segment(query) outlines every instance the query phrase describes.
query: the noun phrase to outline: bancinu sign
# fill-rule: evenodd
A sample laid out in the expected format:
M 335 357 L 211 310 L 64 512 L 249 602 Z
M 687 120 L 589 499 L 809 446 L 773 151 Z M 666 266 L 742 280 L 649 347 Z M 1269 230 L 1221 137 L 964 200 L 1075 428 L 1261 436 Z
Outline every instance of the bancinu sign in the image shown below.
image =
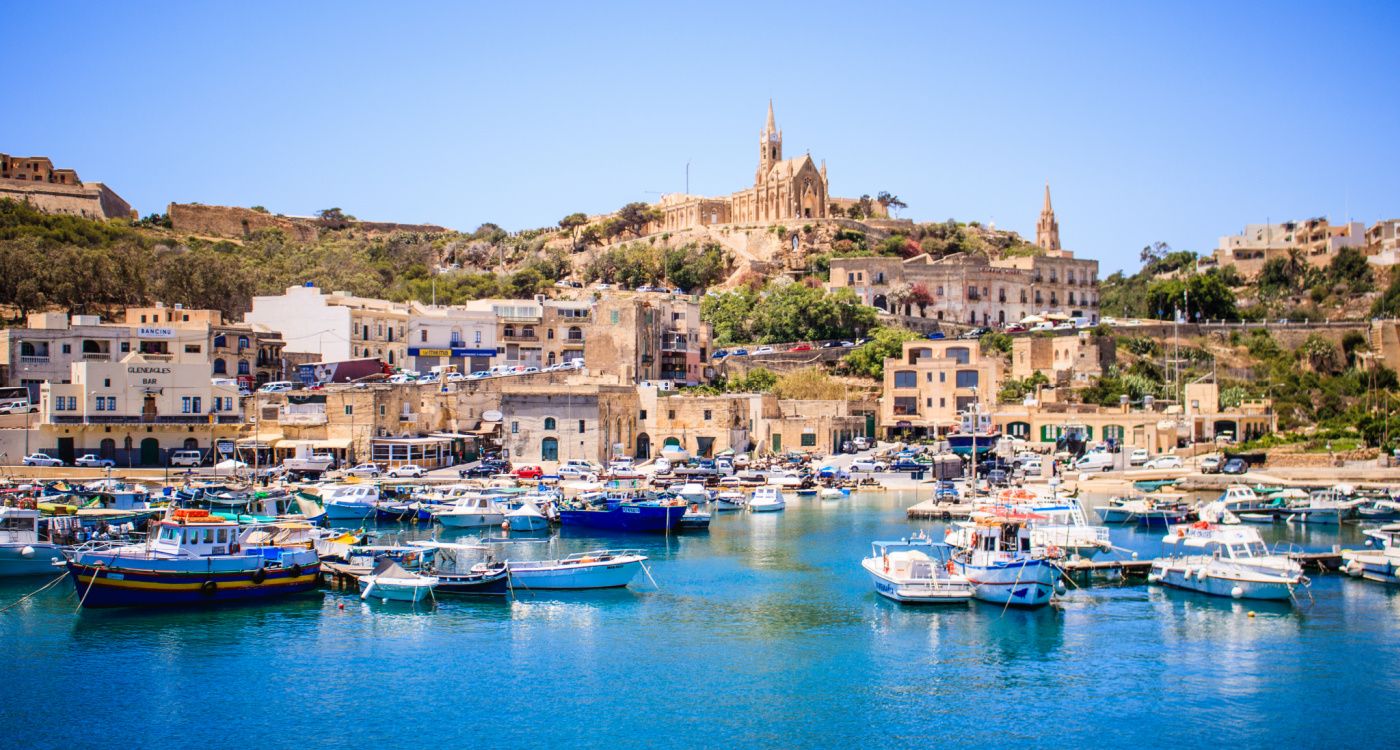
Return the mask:
M 142 338 L 172 338 L 174 335 L 174 330 L 171 328 L 155 327 L 140 327 L 138 330 L 138 336 Z

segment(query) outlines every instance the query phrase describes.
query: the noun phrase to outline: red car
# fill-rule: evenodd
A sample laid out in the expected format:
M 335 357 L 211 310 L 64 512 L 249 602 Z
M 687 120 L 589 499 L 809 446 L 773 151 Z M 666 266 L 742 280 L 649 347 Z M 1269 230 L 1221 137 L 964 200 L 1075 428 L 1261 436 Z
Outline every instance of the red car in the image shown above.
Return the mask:
M 1024 332 L 1028 329 L 1024 326 L 1019 324 L 1012 324 L 1003 329 L 1003 332 L 1008 334 Z
M 537 479 L 543 476 L 542 468 L 538 466 L 528 465 L 524 465 L 519 467 L 513 472 L 515 477 L 521 479 Z
M 813 347 L 809 344 L 803 343 L 793 347 L 788 351 L 795 352 L 801 352 L 812 351 Z

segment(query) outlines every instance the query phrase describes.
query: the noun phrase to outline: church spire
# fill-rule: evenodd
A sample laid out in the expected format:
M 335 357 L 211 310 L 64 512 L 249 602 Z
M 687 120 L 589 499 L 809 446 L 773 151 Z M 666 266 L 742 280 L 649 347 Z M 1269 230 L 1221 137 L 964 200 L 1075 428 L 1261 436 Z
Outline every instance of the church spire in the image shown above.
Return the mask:
M 1036 226 L 1036 244 L 1048 253 L 1058 253 L 1061 249 L 1058 224 L 1051 203 L 1050 191 L 1048 181 L 1045 187 L 1043 208 Z
M 782 133 L 776 126 L 772 103 L 770 98 L 765 126 L 760 137 L 760 160 L 755 179 L 755 185 L 764 182 L 774 165 L 782 160 Z
M 767 119 L 765 129 L 766 134 L 776 132 L 775 118 L 772 101 L 770 97 L 767 113 Z

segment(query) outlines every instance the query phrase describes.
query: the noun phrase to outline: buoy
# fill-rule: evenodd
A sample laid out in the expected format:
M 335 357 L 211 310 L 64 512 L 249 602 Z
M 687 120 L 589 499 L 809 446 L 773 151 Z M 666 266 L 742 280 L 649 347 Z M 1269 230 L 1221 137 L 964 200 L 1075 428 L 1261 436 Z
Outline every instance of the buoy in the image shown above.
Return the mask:
M 1055 585 L 1055 589 L 1057 593 L 1062 595 L 1067 592 L 1067 588 L 1063 580 L 1058 580 Z
M 1244 593 L 1242 587 L 1236 586 L 1231 589 L 1231 596 L 1236 599 L 1241 599 Z
M 501 527 L 504 531 L 509 529 L 509 521 L 503 521 L 502 525 L 501 523 Z
M 26 546 L 20 550 L 20 555 L 25 558 L 32 558 L 35 553 L 35 550 L 33 546 Z
M 1249 611 L 1248 613 L 1248 617 L 1250 618 L 1254 618 L 1257 614 L 1253 611 Z
M 340 610 L 344 610 L 345 606 L 343 602 L 338 603 L 338 607 Z

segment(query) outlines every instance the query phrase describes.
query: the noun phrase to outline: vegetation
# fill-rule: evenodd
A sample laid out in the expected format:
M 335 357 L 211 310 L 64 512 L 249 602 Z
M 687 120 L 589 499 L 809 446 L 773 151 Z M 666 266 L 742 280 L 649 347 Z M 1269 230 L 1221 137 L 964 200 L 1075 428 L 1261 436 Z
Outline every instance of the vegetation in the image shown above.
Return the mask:
M 1232 268 L 1224 272 L 1214 267 L 1201 274 L 1196 271 L 1197 254 L 1189 251 L 1172 251 L 1166 243 L 1157 242 L 1144 248 L 1140 254 L 1145 266 L 1131 277 L 1117 271 L 1104 279 L 1100 289 L 1101 312 L 1104 316 L 1170 319 L 1179 312 L 1189 320 L 1235 318 L 1239 316 L 1233 287 L 1240 280 Z
M 1012 353 L 1013 339 L 1009 334 L 998 332 L 991 332 L 979 337 L 979 349 L 983 356 L 993 355 L 1008 356 Z
M 1388 285 L 1377 300 L 1373 304 L 1371 315 L 1381 317 L 1400 317 L 1400 267 L 1393 267 L 1390 272 L 1390 277 Z
M 771 391 L 778 397 L 784 399 L 844 399 L 847 394 L 847 387 L 830 376 L 823 367 L 809 367 L 786 373 L 778 377 Z
M 774 282 L 760 291 L 744 288 L 706 296 L 701 303 L 701 318 L 712 325 L 715 344 L 721 346 L 742 342 L 770 343 L 851 338 L 861 335 L 875 326 L 876 314 L 872 308 L 861 304 L 854 292 L 844 288 L 829 292 L 803 284 Z
M 851 373 L 879 380 L 883 380 L 884 359 L 901 357 L 904 342 L 921 338 L 918 334 L 907 329 L 892 327 L 882 327 L 874 330 L 869 341 L 854 350 L 844 358 L 845 364 Z
M 998 394 L 998 402 L 1004 404 L 1013 404 L 1020 403 L 1028 396 L 1036 394 L 1038 387 L 1049 384 L 1049 379 L 1041 371 L 1037 371 L 1025 379 L 1006 378 Z

